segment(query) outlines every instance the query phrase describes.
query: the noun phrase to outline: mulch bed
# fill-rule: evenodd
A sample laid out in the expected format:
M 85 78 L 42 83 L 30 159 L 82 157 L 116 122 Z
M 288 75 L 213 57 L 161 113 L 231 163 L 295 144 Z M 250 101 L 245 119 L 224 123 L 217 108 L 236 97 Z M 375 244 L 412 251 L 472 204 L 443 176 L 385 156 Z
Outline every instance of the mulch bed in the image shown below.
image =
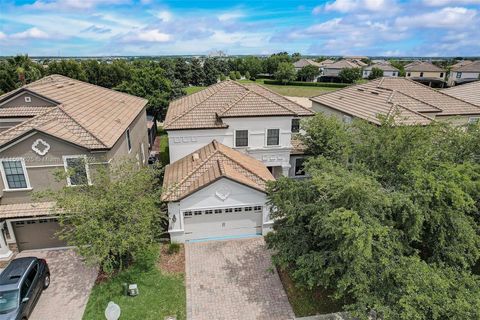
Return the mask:
M 180 249 L 178 253 L 170 254 L 168 252 L 168 244 L 163 244 L 161 247 L 160 256 L 160 260 L 158 264 L 159 269 L 167 273 L 185 273 L 185 249 L 183 244 L 180 245 Z

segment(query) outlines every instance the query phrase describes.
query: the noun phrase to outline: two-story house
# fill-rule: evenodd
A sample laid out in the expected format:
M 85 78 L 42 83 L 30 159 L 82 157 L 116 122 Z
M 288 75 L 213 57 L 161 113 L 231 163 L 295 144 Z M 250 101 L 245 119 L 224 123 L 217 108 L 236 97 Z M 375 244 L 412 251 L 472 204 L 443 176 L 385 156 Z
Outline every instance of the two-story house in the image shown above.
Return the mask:
M 378 63 L 368 66 L 363 69 L 362 77 L 364 78 L 368 78 L 369 77 L 371 73 L 373 68 L 375 68 L 379 69 L 383 71 L 383 76 L 386 77 L 398 77 L 399 75 L 399 71 L 398 69 L 387 62 L 382 62 L 384 63 Z
M 164 128 L 168 134 L 170 158 L 172 163 L 165 168 L 163 199 L 168 202 L 169 224 L 169 232 L 172 240 L 177 242 L 218 237 L 239 237 L 247 235 L 267 233 L 272 223 L 266 203 L 266 183 L 280 176 L 293 176 L 297 173 L 302 175 L 302 157 L 298 155 L 292 156 L 292 135 L 299 131 L 300 118 L 313 115 L 311 111 L 261 86 L 250 84 L 246 85 L 233 81 L 224 81 L 198 92 L 171 102 L 164 123 Z
M 480 60 L 471 61 L 465 60 L 467 61 L 462 61 L 452 66 L 450 71 L 449 76 L 448 82 L 449 86 L 452 86 L 469 82 L 480 80 Z
M 35 202 L 31 195 L 37 191 L 58 189 L 66 185 L 74 187 L 78 185 L 94 183 L 94 173 L 97 168 L 110 165 L 125 158 L 131 158 L 140 165 L 146 162 L 148 155 L 148 139 L 145 107 L 147 100 L 58 75 L 51 75 L 0 96 L 0 224 L 2 231 L 0 235 L 0 258 L 9 258 L 15 250 L 20 250 L 65 246 L 66 244 L 54 235 L 60 226 L 50 210 L 54 204 L 50 202 Z M 65 170 L 69 176 L 63 181 L 57 181 L 55 173 L 59 170 Z
M 428 61 L 415 61 L 404 66 L 405 73 L 405 77 L 429 86 L 434 87 L 443 87 L 445 83 L 446 72 L 441 68 Z

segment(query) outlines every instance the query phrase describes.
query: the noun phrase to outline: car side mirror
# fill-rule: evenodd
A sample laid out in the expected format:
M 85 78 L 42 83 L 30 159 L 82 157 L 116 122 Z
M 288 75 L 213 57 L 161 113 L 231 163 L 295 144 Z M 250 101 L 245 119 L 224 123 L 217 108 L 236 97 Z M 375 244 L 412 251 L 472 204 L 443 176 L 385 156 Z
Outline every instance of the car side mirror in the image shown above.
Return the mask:
M 25 303 L 29 301 L 29 299 L 30 298 L 27 297 L 23 298 L 21 302 L 24 303 Z

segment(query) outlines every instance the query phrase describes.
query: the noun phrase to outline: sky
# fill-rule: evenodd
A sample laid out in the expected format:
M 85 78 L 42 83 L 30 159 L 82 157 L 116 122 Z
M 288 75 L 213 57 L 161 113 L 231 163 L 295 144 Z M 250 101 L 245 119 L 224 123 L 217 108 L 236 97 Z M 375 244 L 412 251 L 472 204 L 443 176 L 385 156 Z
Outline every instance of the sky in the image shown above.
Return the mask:
M 480 56 L 480 0 L 283 0 L 246 0 L 242 1 L 214 0 L 171 0 L 165 1 L 143 0 L 38 0 L 22 1 L 0 0 L 0 55 L 28 54 L 32 56 L 194 55 L 206 54 L 219 50 L 231 55 L 250 54 L 270 54 L 283 51 L 308 55 L 426 56 Z

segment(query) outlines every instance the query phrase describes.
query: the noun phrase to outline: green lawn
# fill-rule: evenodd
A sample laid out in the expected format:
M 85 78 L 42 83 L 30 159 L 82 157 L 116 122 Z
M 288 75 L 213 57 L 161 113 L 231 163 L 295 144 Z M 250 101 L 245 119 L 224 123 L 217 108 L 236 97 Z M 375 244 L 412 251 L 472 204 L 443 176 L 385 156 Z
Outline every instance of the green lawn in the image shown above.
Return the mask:
M 106 282 L 96 285 L 93 289 L 88 302 L 83 318 L 85 320 L 92 320 L 105 319 L 104 312 L 109 301 L 113 301 L 121 307 L 121 320 L 135 320 L 139 319 L 146 320 L 163 320 L 165 316 L 175 315 L 178 320 L 186 319 L 186 298 L 184 278 L 183 274 L 175 275 L 165 274 L 157 269 L 147 272 L 142 272 L 132 268 L 122 272 Z M 139 295 L 135 297 L 130 297 L 122 295 L 122 282 L 137 283 L 139 290 Z
M 169 160 L 169 151 L 168 136 L 165 131 L 161 131 L 163 132 L 156 138 L 161 140 L 160 141 L 160 147 L 159 154 L 160 160 L 163 165 L 166 165 L 170 163 Z
M 301 86 L 279 85 L 265 85 L 263 79 L 260 79 L 256 81 L 244 80 L 240 80 L 239 83 L 254 83 L 263 85 L 273 91 L 285 96 L 311 97 L 327 92 L 338 90 L 338 88 L 322 87 L 309 87 Z M 193 86 L 185 88 L 187 94 L 191 94 L 200 91 L 206 87 L 202 87 Z
M 321 314 L 333 313 L 342 311 L 342 305 L 340 302 L 336 301 L 329 297 L 329 292 L 323 289 L 311 290 L 304 289 L 297 286 L 290 277 L 287 272 L 279 269 L 278 271 L 289 300 L 296 317 L 303 317 Z

